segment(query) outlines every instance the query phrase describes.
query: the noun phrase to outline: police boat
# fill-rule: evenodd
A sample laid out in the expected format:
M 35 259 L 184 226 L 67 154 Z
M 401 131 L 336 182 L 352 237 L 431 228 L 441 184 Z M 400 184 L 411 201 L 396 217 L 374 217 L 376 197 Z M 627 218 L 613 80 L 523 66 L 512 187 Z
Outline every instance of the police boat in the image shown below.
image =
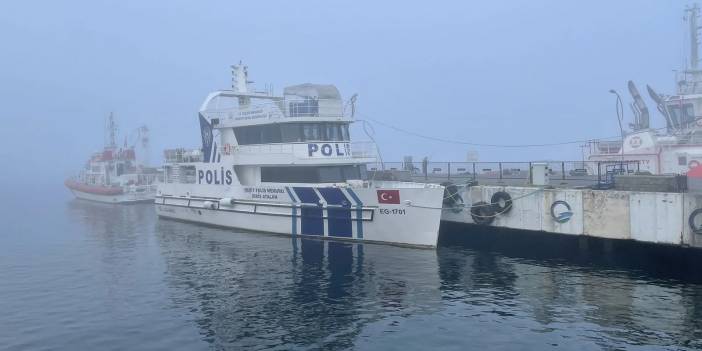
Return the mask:
M 369 179 L 365 164 L 376 162 L 377 152 L 374 142 L 351 143 L 348 126 L 354 122 L 355 96 L 345 103 L 334 85 L 304 84 L 286 87 L 282 96 L 254 90 L 249 80 L 247 67 L 240 63 L 232 67 L 232 89 L 209 93 L 198 112 L 202 144 L 201 150 L 172 149 L 165 152 L 164 181 L 159 184 L 155 202 L 157 214 L 161 217 L 253 231 L 328 239 L 351 240 L 431 247 L 437 244 L 444 189 L 441 185 Z
M 159 174 L 157 170 L 146 166 L 146 156 L 138 161 L 136 155 L 136 145 L 127 146 L 126 139 L 123 147 L 117 147 L 116 140 L 117 128 L 112 113 L 107 120 L 107 127 L 108 141 L 103 150 L 93 154 L 84 167 L 77 175 L 66 180 L 64 184 L 73 194 L 76 198 L 106 203 L 114 203 L 125 204 L 141 202 L 151 202 L 155 200 L 157 178 Z M 148 142 L 148 128 L 142 126 L 135 131 L 141 146 L 145 149 Z

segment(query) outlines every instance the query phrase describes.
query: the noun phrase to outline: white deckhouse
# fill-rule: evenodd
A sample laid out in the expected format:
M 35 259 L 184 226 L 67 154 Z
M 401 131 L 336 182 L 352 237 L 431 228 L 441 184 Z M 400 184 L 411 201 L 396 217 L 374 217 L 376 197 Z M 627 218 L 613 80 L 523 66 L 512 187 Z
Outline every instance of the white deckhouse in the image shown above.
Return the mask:
M 200 108 L 199 117 L 202 146 L 201 151 L 172 150 L 166 151 L 165 180 L 159 187 L 156 200 L 157 213 L 161 216 L 220 226 L 274 233 L 426 246 L 435 246 L 437 242 L 444 188 L 438 185 L 366 179 L 366 164 L 377 160 L 374 143 L 351 143 L 348 126 L 354 121 L 355 96 L 345 103 L 334 85 L 303 84 L 285 88 L 282 96 L 252 91 L 246 67 L 241 64 L 233 66 L 233 89 L 217 91 L 209 94 Z

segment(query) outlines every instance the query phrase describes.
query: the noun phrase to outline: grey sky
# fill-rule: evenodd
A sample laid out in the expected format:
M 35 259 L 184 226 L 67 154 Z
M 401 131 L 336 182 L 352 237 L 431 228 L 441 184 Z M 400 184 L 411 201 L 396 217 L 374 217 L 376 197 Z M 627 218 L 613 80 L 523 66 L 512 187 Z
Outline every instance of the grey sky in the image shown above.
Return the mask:
M 243 59 L 256 83 L 273 83 L 279 93 L 284 85 L 308 82 L 337 84 L 345 98 L 359 92 L 359 113 L 427 135 L 484 143 L 528 143 L 551 142 L 616 135 L 618 131 L 610 89 L 617 88 L 627 101 L 626 81 L 633 78 L 642 90 L 648 83 L 661 92 L 673 92 L 673 70 L 682 67 L 684 1 L 529 1 L 396 2 L 384 4 L 378 1 L 250 2 L 218 1 L 5 1 L 0 12 L 0 97 L 3 127 L 0 131 L 0 155 L 6 163 L 0 181 L 26 174 L 62 178 L 78 170 L 91 152 L 103 146 L 103 118 L 113 110 L 124 133 L 146 123 L 152 130 L 152 154 L 157 158 L 165 147 L 198 146 L 197 108 L 209 91 L 230 86 L 229 65 Z M 464 160 L 468 147 L 425 141 L 376 126 L 376 137 L 386 160 L 400 160 L 403 155 L 430 156 L 433 161 Z M 578 159 L 581 151 L 577 146 L 531 149 L 478 148 L 480 160 Z M 653 116 L 654 127 L 662 125 L 660 115 Z M 366 139 L 357 127 L 353 136 Z

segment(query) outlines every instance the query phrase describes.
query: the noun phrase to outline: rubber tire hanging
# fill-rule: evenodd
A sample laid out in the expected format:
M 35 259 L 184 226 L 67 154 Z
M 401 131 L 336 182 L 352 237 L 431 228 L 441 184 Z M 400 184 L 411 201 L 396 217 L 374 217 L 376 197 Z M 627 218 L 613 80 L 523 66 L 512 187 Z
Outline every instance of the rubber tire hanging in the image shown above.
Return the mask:
M 480 201 L 473 204 L 470 209 L 471 216 L 475 224 L 483 225 L 487 225 L 491 224 L 494 220 L 495 212 L 492 205 L 487 203 L 488 202 Z
M 456 185 L 450 182 L 445 182 L 440 184 L 445 187 L 444 193 L 443 204 L 444 208 L 450 208 L 453 212 L 457 213 L 462 211 L 464 205 L 464 201 L 460 194 Z
M 492 207 L 494 212 L 498 214 L 505 214 L 509 213 L 512 209 L 512 198 L 507 192 L 503 191 L 498 191 L 492 195 L 491 200 Z M 502 202 L 505 205 L 501 205 Z

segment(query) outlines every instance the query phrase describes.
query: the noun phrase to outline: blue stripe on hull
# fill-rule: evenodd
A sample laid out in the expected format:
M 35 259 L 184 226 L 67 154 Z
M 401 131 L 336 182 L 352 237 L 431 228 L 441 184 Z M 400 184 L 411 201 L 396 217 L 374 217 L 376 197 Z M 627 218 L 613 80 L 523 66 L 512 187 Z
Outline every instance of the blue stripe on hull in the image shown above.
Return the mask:
M 357 238 L 359 239 L 363 239 L 363 222 L 362 218 L 363 212 L 362 207 L 363 209 L 363 204 L 360 199 L 351 188 L 347 189 L 347 190 L 349 194 L 354 200 L 356 203 L 356 214 L 357 234 Z
M 301 234 L 308 235 L 313 235 L 324 236 L 324 225 L 323 212 L 322 208 L 318 207 L 304 206 L 301 210 L 300 219 L 301 217 Z M 319 198 L 313 188 L 303 187 L 294 187 L 293 189 L 302 204 L 319 204 Z
M 328 231 L 330 236 L 345 237 L 352 238 L 352 228 L 350 204 L 347 198 L 339 188 L 319 188 L 317 189 L 328 204 L 328 205 L 341 206 L 344 208 L 327 208 L 328 226 Z
M 292 211 L 292 224 L 291 233 L 293 236 L 297 235 L 297 208 L 296 206 L 297 202 L 294 197 L 292 193 L 288 187 L 285 187 L 286 190 L 293 204 Z

